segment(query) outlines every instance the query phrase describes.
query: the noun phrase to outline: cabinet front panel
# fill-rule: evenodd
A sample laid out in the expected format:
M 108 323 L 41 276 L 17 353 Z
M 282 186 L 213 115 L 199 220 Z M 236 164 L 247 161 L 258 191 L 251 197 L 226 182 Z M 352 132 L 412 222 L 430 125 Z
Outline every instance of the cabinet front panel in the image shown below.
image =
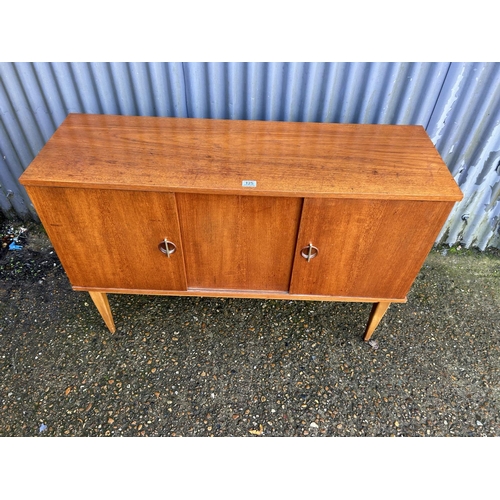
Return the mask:
M 454 203 L 440 202 L 335 199 L 305 199 L 302 216 L 290 289 L 290 293 L 329 295 L 349 297 L 405 298 Z M 308 260 L 301 255 L 309 256 L 309 244 L 314 246 L 311 251 L 312 258 Z
M 250 290 L 288 291 L 302 203 L 301 198 L 282 198 L 270 197 L 181 194 L 177 193 L 177 201 L 185 258 L 188 287 L 194 288 Z
M 175 195 L 168 193 L 62 188 L 34 188 L 28 188 L 29 194 L 72 285 L 86 287 L 162 290 L 186 290 L 185 273 L 175 200 Z M 176 245 L 176 250 L 169 258 L 157 248 L 165 237 Z

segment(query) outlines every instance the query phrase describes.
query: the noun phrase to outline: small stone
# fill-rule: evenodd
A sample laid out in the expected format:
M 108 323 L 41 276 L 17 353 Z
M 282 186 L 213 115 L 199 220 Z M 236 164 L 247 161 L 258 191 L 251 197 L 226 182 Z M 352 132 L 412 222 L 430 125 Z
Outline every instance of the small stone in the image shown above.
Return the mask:
M 114 419 L 110 417 L 109 419 L 108 417 L 108 424 L 110 424 L 114 423 Z
M 263 431 L 263 427 L 262 424 L 259 424 L 259 429 L 257 430 L 255 429 L 249 430 L 249 433 L 255 435 L 262 435 Z
M 233 414 L 232 416 L 233 420 L 236 420 L 241 417 L 240 416 L 239 414 Z
M 476 422 L 477 427 L 478 426 L 483 426 L 482 422 L 478 420 Z
M 310 425 L 310 427 L 314 428 L 318 428 L 319 427 L 318 424 L 317 424 L 314 422 L 313 421 Z
M 261 398 L 261 402 L 265 402 L 266 401 L 266 397 L 262 396 Z
M 395 421 L 394 424 L 396 427 L 400 427 L 398 426 L 400 425 L 398 421 Z
M 340 422 L 337 426 L 337 429 L 342 429 L 343 426 Z

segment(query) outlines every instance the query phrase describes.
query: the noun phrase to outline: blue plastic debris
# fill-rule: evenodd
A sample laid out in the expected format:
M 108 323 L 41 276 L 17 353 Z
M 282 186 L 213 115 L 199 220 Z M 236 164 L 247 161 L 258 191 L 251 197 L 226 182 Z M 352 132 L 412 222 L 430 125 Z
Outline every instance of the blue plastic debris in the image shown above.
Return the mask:
M 47 425 L 46 425 L 42 423 L 39 428 L 39 433 L 41 433 L 47 430 Z
M 13 241 L 14 242 L 11 242 L 9 246 L 9 250 L 21 250 L 22 248 L 22 246 L 18 245 Z

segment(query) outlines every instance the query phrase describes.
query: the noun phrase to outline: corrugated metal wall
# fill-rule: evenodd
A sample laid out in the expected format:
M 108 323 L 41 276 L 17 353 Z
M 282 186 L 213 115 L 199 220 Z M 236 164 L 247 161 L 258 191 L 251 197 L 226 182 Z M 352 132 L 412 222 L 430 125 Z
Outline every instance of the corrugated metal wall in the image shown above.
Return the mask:
M 456 206 L 438 240 L 450 244 L 461 242 L 467 246 L 500 246 L 500 63 L 85 63 L 0 63 L 0 208 L 5 215 L 25 218 L 37 218 L 27 196 L 17 179 L 68 114 L 72 112 L 162 116 L 354 123 L 420 124 L 425 127 L 437 148 L 464 192 L 464 201 Z
M 450 244 L 461 242 L 467 247 L 476 246 L 483 250 L 488 246 L 500 247 L 500 63 L 470 63 L 466 64 L 452 63 L 430 122 L 427 127 L 427 131 L 464 193 L 464 200 L 455 207 L 439 237 L 439 241 Z

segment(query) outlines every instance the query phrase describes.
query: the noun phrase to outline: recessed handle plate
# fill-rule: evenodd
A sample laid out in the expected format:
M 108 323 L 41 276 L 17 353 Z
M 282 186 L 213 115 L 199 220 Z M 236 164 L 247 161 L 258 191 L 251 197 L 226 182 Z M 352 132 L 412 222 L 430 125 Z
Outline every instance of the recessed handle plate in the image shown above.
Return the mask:
M 314 246 L 310 243 L 307 247 L 304 247 L 301 251 L 301 256 L 307 260 L 308 263 L 312 258 L 313 258 L 317 256 L 319 252 L 318 248 Z
M 169 239 L 165 238 L 164 239 L 158 246 L 158 249 L 169 258 L 176 250 L 176 245 L 172 242 L 167 240 Z

